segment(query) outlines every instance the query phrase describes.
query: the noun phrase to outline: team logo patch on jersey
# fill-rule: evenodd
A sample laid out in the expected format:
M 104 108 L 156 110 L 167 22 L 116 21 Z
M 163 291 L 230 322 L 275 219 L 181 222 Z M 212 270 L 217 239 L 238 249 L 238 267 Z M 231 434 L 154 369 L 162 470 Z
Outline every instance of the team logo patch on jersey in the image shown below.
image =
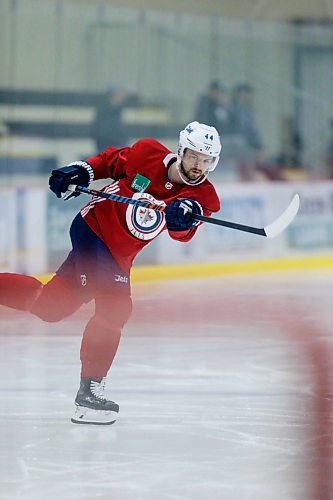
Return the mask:
M 126 211 L 126 220 L 128 228 L 132 235 L 141 240 L 150 240 L 156 237 L 162 230 L 165 224 L 165 218 L 164 213 L 155 211 L 144 207 L 129 205 Z M 164 203 L 157 200 L 151 195 L 148 193 L 135 193 L 132 199 L 148 201 L 152 203 L 165 205 Z

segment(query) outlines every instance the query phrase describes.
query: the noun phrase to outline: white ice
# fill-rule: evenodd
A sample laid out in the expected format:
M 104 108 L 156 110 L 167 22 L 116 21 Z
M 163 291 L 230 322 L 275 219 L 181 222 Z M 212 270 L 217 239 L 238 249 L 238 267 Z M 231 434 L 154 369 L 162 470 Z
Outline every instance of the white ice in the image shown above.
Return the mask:
M 121 405 L 119 419 L 113 426 L 74 425 L 70 422 L 75 394 L 78 387 L 80 333 L 90 313 L 90 306 L 63 323 L 49 325 L 29 316 L 2 308 L 0 312 L 0 396 L 1 400 L 0 499 L 6 500 L 332 500 L 332 455 L 333 451 L 332 384 L 333 324 L 331 273 L 282 274 L 266 276 L 245 276 L 133 286 L 135 311 L 126 328 L 108 380 L 108 395 Z

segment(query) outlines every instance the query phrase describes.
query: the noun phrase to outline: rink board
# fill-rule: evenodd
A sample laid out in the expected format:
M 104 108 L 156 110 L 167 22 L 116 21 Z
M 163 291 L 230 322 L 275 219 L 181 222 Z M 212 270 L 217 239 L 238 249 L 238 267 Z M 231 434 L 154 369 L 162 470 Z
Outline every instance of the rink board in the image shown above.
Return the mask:
M 289 203 L 293 195 L 298 192 L 301 198 L 301 205 L 299 213 L 294 221 L 281 235 L 272 239 L 204 223 L 193 240 L 186 244 L 174 241 L 165 232 L 143 250 L 135 261 L 135 267 L 158 265 L 179 265 L 199 263 L 237 264 L 251 262 L 290 259 L 300 262 L 303 258 L 323 262 L 333 256 L 333 182 L 301 183 L 228 184 L 216 186 L 221 200 L 221 211 L 213 216 L 222 219 L 263 228 L 278 217 Z M 58 199 L 45 188 L 18 188 L 0 189 L 0 224 L 1 232 L 0 257 L 0 270 L 37 274 L 53 272 L 66 256 L 70 248 L 69 229 L 72 219 L 79 210 L 90 198 L 83 195 L 74 200 L 65 202 Z M 233 269 L 231 265 L 224 269 Z M 105 203 L 114 203 L 106 200 Z

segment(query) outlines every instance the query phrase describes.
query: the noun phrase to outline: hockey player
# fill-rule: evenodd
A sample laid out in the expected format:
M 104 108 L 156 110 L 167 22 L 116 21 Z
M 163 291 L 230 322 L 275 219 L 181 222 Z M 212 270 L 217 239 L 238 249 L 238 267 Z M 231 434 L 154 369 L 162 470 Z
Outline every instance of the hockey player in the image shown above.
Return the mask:
M 9 307 L 30 312 L 45 321 L 54 322 L 61 320 L 74 312 L 84 303 L 95 300 L 95 312 L 85 327 L 80 350 L 81 370 L 81 382 L 75 401 L 75 411 L 71 420 L 75 423 L 110 424 L 115 421 L 120 407 L 103 395 L 104 381 L 116 353 L 122 329 L 131 314 L 130 271 L 133 260 L 139 251 L 166 229 L 173 240 L 187 242 L 195 235 L 199 224 L 191 215 L 200 213 L 209 216 L 220 209 L 219 199 L 213 186 L 207 179 L 208 173 L 214 170 L 218 162 L 221 149 L 220 138 L 215 128 L 193 121 L 180 132 L 178 151 L 176 155 L 154 139 L 141 139 L 132 146 L 121 148 L 109 147 L 104 151 L 84 161 L 77 161 L 53 171 L 49 181 L 49 187 L 57 196 L 67 199 L 77 194 L 67 189 L 72 184 L 87 186 L 94 180 L 112 178 L 113 182 L 103 189 L 107 192 L 166 205 L 164 213 L 137 206 L 121 204 L 100 198 L 93 198 L 73 220 L 70 230 L 72 249 L 52 279 L 45 286 L 34 277 L 10 273 L 0 274 L 0 303 Z

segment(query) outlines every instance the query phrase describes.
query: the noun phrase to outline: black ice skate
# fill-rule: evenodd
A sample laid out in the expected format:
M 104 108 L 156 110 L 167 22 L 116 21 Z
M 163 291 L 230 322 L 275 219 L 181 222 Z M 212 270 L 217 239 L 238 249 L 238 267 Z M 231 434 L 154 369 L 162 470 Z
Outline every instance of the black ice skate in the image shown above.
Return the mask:
M 112 401 L 104 397 L 105 379 L 99 380 L 88 378 L 81 379 L 80 387 L 75 400 L 75 406 L 76 406 L 74 415 L 71 419 L 71 422 L 82 424 L 92 424 L 109 425 L 115 423 L 119 410 L 119 405 Z

